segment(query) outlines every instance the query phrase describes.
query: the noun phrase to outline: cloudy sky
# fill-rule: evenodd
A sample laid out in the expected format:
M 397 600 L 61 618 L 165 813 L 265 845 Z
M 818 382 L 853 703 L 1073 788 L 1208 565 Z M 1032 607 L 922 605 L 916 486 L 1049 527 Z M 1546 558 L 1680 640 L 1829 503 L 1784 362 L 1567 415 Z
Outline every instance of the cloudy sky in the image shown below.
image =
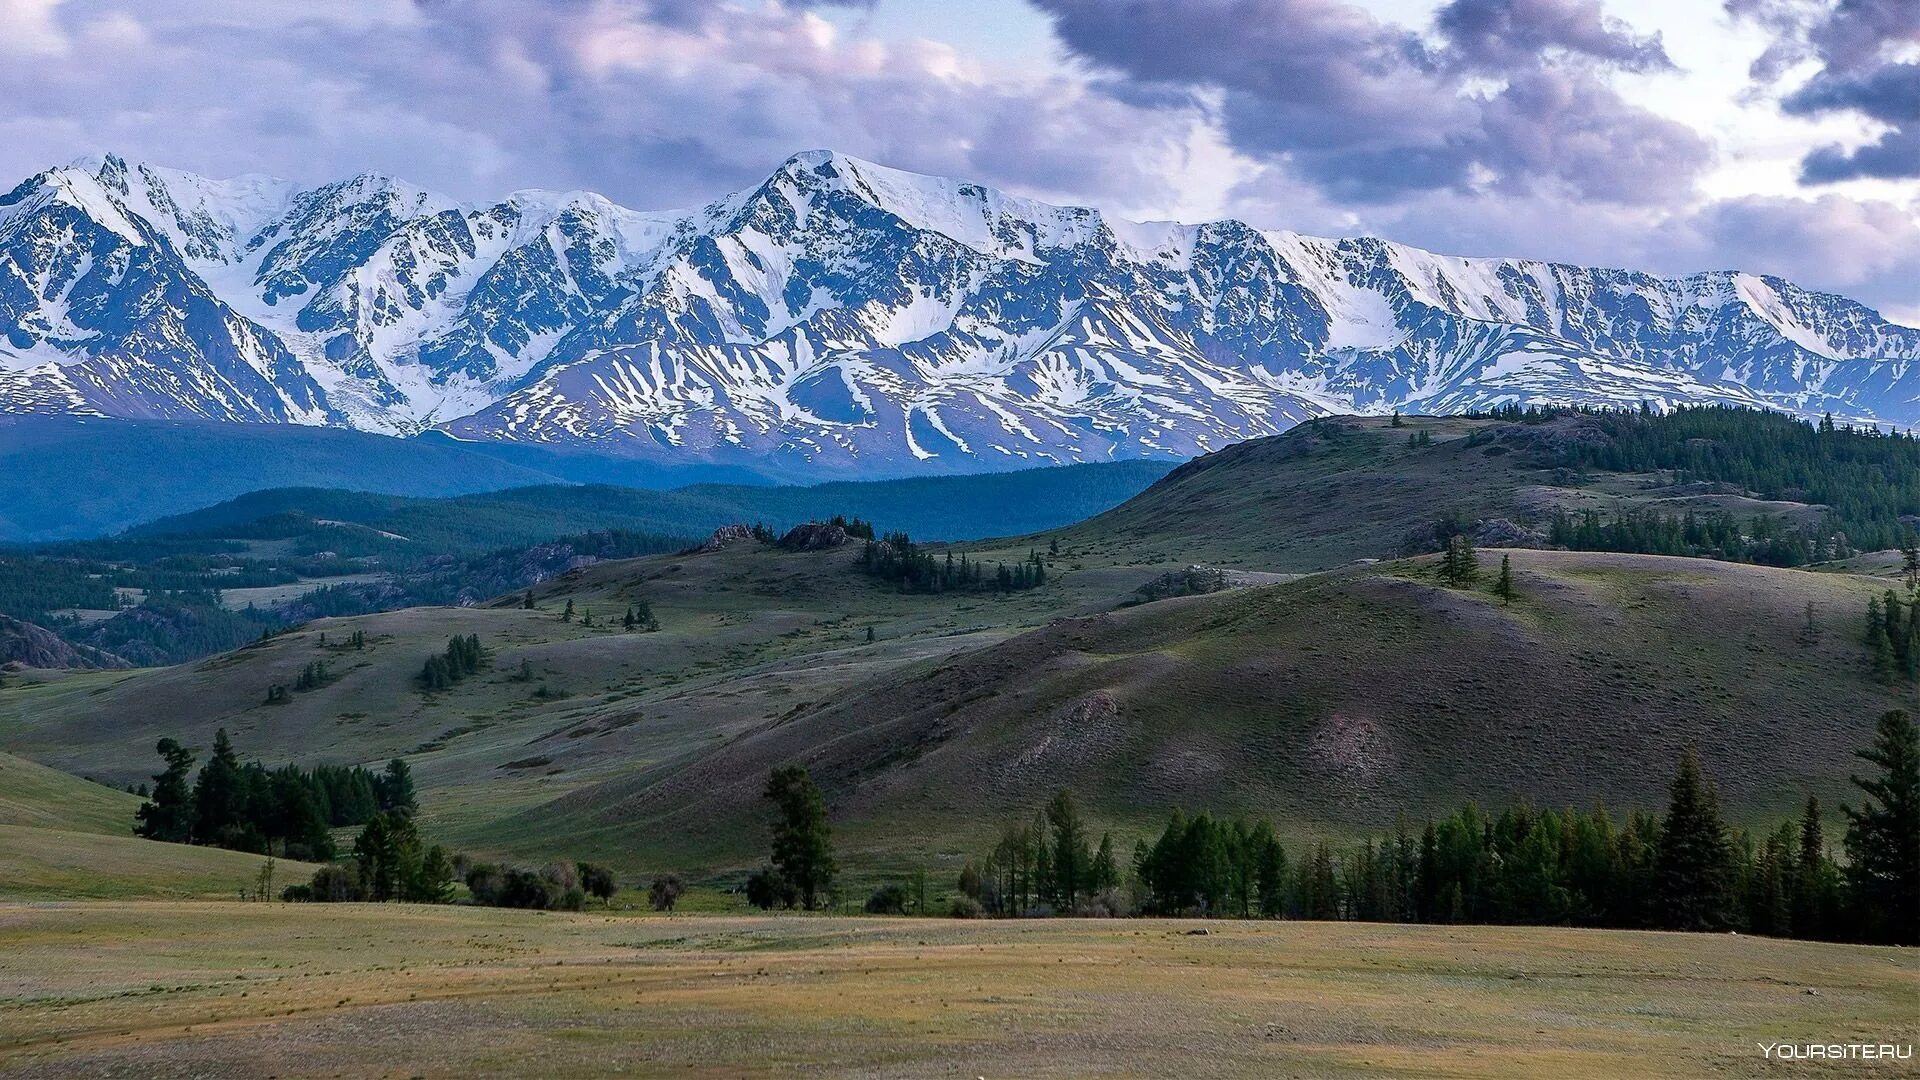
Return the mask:
M 1325 234 L 1371 233 L 1456 254 L 1531 256 L 1677 272 L 1736 265 L 1855 295 L 1920 326 L 1920 0 L 332 0 L 304 3 L 257 0 L 0 0 L 0 186 L 54 164 L 106 151 L 213 175 L 264 172 L 311 182 L 378 170 L 473 201 L 522 187 L 589 188 L 636 207 L 684 206 L 757 181 L 794 150 L 819 147 L 1143 218 L 1239 217 L 1261 226 Z

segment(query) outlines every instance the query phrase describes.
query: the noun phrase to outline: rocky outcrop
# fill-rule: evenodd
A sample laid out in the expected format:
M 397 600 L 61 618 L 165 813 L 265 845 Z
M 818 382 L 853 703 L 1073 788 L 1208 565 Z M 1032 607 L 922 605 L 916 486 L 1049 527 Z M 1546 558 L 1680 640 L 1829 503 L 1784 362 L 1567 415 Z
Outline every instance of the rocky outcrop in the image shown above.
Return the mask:
M 848 542 L 849 535 L 845 528 L 838 525 L 812 522 L 794 527 L 779 539 L 778 546 L 784 550 L 795 552 L 826 550 L 842 546 Z
M 1148 581 L 1135 591 L 1140 602 L 1149 602 L 1176 597 L 1212 593 L 1235 587 L 1236 583 L 1230 572 L 1217 568 L 1194 565 L 1183 569 L 1165 572 Z
M 123 669 L 131 666 L 127 661 L 97 648 L 69 643 L 51 631 L 34 624 L 0 615 L 0 666 L 15 664 L 36 668 L 100 668 Z
M 717 528 L 707 540 L 694 549 L 697 552 L 715 552 L 731 544 L 754 539 L 752 529 L 745 524 L 734 524 Z
M 1475 547 L 1536 549 L 1548 547 L 1545 531 L 1526 526 L 1505 518 L 1480 519 L 1461 530 Z M 1441 522 L 1435 522 L 1410 530 L 1402 544 L 1404 554 L 1415 555 L 1441 551 L 1456 530 Z

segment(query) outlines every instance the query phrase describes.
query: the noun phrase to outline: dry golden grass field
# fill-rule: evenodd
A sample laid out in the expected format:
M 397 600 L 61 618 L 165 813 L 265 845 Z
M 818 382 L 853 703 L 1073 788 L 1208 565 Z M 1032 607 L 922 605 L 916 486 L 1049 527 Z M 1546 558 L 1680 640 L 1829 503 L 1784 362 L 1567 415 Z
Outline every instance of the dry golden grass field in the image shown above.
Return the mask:
M 1763 1059 L 1758 1042 L 1920 1042 L 1920 955 L 1912 951 L 1722 936 L 1510 928 L 1397 927 L 1367 924 L 1128 921 L 963 922 L 942 920 L 542 914 L 462 907 L 143 902 L 0 905 L 0 1074 L 11 1076 L 763 1076 L 1226 1076 L 1667 1077 L 1807 1074 Z M 1912 1076 L 1912 1061 L 1836 1066 L 1831 1075 Z

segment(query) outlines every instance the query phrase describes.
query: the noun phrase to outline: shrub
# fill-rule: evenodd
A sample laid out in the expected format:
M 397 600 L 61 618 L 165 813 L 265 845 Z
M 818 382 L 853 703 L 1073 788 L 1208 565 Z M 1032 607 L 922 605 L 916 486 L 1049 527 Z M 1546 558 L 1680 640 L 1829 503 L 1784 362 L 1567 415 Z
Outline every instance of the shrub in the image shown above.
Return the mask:
M 787 910 L 793 907 L 798 903 L 798 892 L 776 868 L 765 867 L 750 875 L 746 882 L 745 891 L 749 903 L 764 910 L 771 910 L 777 906 Z
M 949 911 L 950 916 L 957 919 L 972 919 L 985 917 L 985 909 L 979 900 L 967 895 L 961 895 L 952 901 Z
M 868 914 L 885 915 L 904 915 L 908 897 L 906 891 L 902 886 L 895 884 L 888 884 L 874 891 L 865 903 L 864 909 Z
M 324 865 L 315 874 L 309 886 L 312 900 L 323 902 L 355 902 L 367 900 L 368 896 L 358 865 L 354 863 Z
M 649 898 L 654 910 L 671 913 L 678 899 L 685 891 L 684 883 L 678 875 L 669 873 L 656 876 L 651 883 L 649 890 Z
M 463 876 L 474 903 L 486 906 L 500 906 L 500 900 L 505 888 L 505 874 L 498 865 L 487 863 L 478 863 L 467 866 Z
M 590 895 L 610 906 L 611 899 L 618 890 L 618 884 L 611 869 L 597 864 L 581 863 L 578 868 L 581 887 Z

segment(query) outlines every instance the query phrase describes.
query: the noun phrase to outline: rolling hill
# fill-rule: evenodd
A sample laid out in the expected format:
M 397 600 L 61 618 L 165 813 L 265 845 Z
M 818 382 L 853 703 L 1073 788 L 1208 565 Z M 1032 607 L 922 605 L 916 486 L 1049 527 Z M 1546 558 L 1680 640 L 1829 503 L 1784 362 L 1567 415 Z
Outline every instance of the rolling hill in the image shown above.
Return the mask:
M 767 722 L 718 747 L 582 789 L 499 825 L 522 845 L 568 837 L 611 851 L 636 834 L 689 858 L 749 858 L 758 785 L 773 764 L 802 761 L 823 785 L 846 832 L 874 851 L 950 850 L 951 840 L 1033 812 L 1060 785 L 1078 791 L 1101 820 L 1144 828 L 1178 807 L 1272 816 L 1299 831 L 1338 833 L 1443 811 L 1469 798 L 1496 807 L 1528 798 L 1552 805 L 1658 806 L 1680 747 L 1696 742 L 1734 817 L 1748 821 L 1789 814 L 1809 790 L 1832 801 L 1880 712 L 1899 705 L 1900 693 L 1872 681 L 1854 631 L 1865 602 L 1885 582 L 1689 559 L 1545 551 L 1510 551 L 1521 597 L 1506 607 L 1484 590 L 1450 590 L 1434 581 L 1429 560 L 1398 562 L 1063 620 L 983 648 L 904 667 L 814 706 Z M 1808 604 L 1815 611 L 1816 639 L 1803 635 Z M 567 769 L 571 747 L 559 747 L 552 767 Z
M 0 900 L 95 898 L 159 898 L 230 897 L 254 883 L 264 859 L 238 852 L 164 844 L 137 838 L 131 832 L 139 797 L 0 752 Z M 276 869 L 282 881 L 299 880 L 313 873 L 313 866 L 283 860 Z
M 1737 819 L 1769 822 L 1807 792 L 1835 799 L 1874 718 L 1912 692 L 1872 681 L 1856 630 L 1868 597 L 1888 587 L 1889 562 L 1862 558 L 1814 571 L 1642 554 L 1482 548 L 1485 572 L 1510 555 L 1520 594 L 1509 607 L 1486 590 L 1443 588 L 1419 547 L 1439 517 L 1537 542 L 1542 516 L 1568 506 L 1718 512 L 1789 523 L 1826 521 L 1825 509 L 1664 469 L 1642 474 L 1565 466 L 1563 448 L 1594 436 L 1578 416 L 1531 423 L 1478 419 L 1324 420 L 1181 467 L 1113 511 L 1050 532 L 950 545 L 948 551 L 991 566 L 1041 552 L 1051 569 L 1045 586 L 1011 594 L 904 592 L 858 572 L 859 544 L 795 552 L 744 537 L 694 551 L 584 566 L 492 604 L 325 619 L 235 652 L 155 671 L 39 673 L 0 689 L 0 746 L 40 762 L 118 783 L 145 776 L 160 734 L 204 747 L 224 725 L 245 756 L 275 762 L 410 760 L 420 781 L 428 829 L 468 851 L 525 858 L 596 857 L 623 867 L 732 872 L 753 862 L 761 840 L 757 788 L 773 763 L 806 762 L 827 791 L 842 843 L 866 865 L 953 858 L 1063 784 L 1077 789 L 1099 822 L 1137 830 L 1178 806 L 1272 815 L 1296 835 L 1347 835 L 1466 801 L 1656 806 L 1680 745 L 1695 741 Z M 1243 570 L 1260 585 L 1145 604 L 1135 591 L 1158 573 L 1200 562 Z M 489 654 L 482 674 L 429 694 L 415 676 L 453 634 L 477 634 Z M 317 659 L 330 665 L 325 685 L 268 706 L 265 691 Z M 662 624 L 658 633 L 622 631 L 619 616 L 643 600 Z

